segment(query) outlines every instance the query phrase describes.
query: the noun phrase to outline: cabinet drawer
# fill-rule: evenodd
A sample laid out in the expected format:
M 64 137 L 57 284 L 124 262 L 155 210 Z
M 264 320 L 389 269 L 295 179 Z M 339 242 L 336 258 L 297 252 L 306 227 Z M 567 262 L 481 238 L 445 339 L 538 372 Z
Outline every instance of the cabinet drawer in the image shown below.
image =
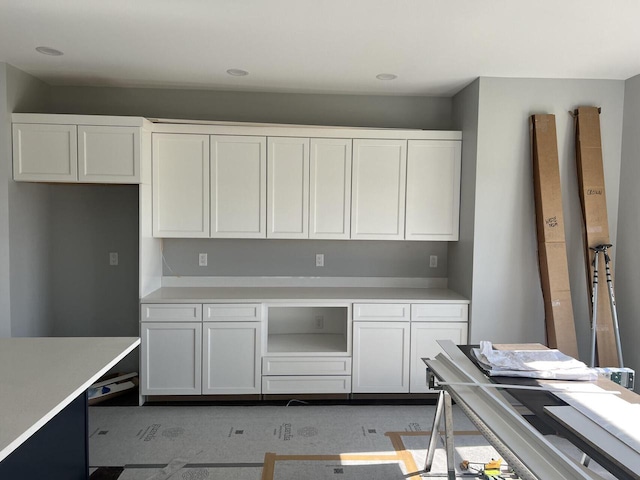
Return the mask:
M 411 304 L 411 321 L 418 321 L 451 322 L 467 322 L 467 315 L 468 305 L 464 304 Z
M 336 357 L 327 358 L 309 357 L 264 357 L 262 368 L 263 375 L 351 375 L 351 358 L 346 357 L 342 358 Z
M 408 321 L 410 318 L 410 304 L 377 304 L 354 304 L 353 315 L 353 320 L 382 321 Z
M 262 394 L 298 394 L 351 393 L 351 376 L 264 376 L 262 379 Z
M 203 313 L 205 321 L 260 321 L 261 317 L 261 304 L 205 304 Z
M 141 304 L 141 322 L 149 321 L 162 322 L 202 321 L 202 305 L 198 304 Z

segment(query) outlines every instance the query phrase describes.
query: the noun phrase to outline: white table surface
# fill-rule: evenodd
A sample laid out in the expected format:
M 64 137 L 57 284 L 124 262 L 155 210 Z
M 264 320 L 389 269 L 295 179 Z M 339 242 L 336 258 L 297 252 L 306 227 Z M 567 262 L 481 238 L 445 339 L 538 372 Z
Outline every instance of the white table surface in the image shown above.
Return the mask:
M 49 338 L 0 338 L 0 462 L 5 458 L 52 418 L 69 404 L 119 361 L 140 344 L 140 339 L 136 337 L 98 338 L 79 338 L 47 337 Z
M 428 303 L 457 303 L 468 304 L 469 300 L 454 291 L 446 289 L 414 288 L 338 287 L 163 287 L 142 298 L 141 303 L 177 303 L 244 302 L 334 302 L 338 301 L 367 303 L 374 302 L 400 303 L 405 302 Z

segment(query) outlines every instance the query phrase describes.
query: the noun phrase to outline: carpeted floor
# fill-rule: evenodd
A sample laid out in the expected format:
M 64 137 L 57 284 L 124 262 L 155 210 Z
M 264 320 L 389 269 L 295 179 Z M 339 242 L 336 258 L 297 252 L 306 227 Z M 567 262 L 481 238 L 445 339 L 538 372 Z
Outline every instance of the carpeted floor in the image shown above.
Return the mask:
M 155 406 L 133 407 L 90 407 L 89 412 L 89 433 L 91 480 L 160 480 L 171 479 L 194 480 L 282 480 L 305 479 L 311 480 L 402 479 L 423 468 L 435 406 L 411 405 L 266 406 Z M 459 464 L 464 460 L 481 464 L 500 457 L 465 416 L 454 405 L 455 463 L 459 479 L 470 472 L 461 470 Z M 446 474 L 446 466 L 443 445 L 439 443 L 432 472 Z M 579 452 L 566 442 L 561 448 L 569 449 L 574 458 L 579 458 Z

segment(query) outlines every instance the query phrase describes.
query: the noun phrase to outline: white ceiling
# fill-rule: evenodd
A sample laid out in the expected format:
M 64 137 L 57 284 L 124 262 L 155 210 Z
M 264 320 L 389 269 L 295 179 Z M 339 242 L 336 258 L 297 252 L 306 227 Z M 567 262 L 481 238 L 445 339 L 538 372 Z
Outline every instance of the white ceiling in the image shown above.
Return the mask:
M 0 59 L 53 85 L 133 86 L 280 92 L 451 96 L 478 76 L 545 78 L 627 79 L 640 73 L 640 1 L 632 0 L 197 0 L 0 0 Z M 65 52 L 62 57 L 45 56 L 34 51 L 37 46 L 48 46 Z M 225 71 L 231 68 L 246 69 L 251 75 L 232 78 Z M 399 78 L 390 82 L 375 79 L 378 73 L 395 73 Z

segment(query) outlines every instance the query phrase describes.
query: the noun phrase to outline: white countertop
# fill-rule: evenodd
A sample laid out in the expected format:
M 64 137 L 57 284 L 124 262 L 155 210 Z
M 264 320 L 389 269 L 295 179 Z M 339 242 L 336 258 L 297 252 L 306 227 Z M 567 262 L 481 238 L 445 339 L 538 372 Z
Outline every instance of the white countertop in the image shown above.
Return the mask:
M 469 300 L 457 293 L 448 289 L 426 288 L 393 288 L 371 287 L 367 288 L 347 287 L 172 287 L 163 287 L 140 299 L 142 303 L 198 303 L 253 302 L 257 303 L 316 302 L 359 302 L 400 303 L 404 302 L 423 303 L 459 303 L 468 304 Z
M 120 360 L 140 344 L 140 339 L 136 337 L 102 338 L 73 338 L 52 337 L 48 338 L 0 338 L 0 462 L 5 458 L 52 418 L 69 404 Z

